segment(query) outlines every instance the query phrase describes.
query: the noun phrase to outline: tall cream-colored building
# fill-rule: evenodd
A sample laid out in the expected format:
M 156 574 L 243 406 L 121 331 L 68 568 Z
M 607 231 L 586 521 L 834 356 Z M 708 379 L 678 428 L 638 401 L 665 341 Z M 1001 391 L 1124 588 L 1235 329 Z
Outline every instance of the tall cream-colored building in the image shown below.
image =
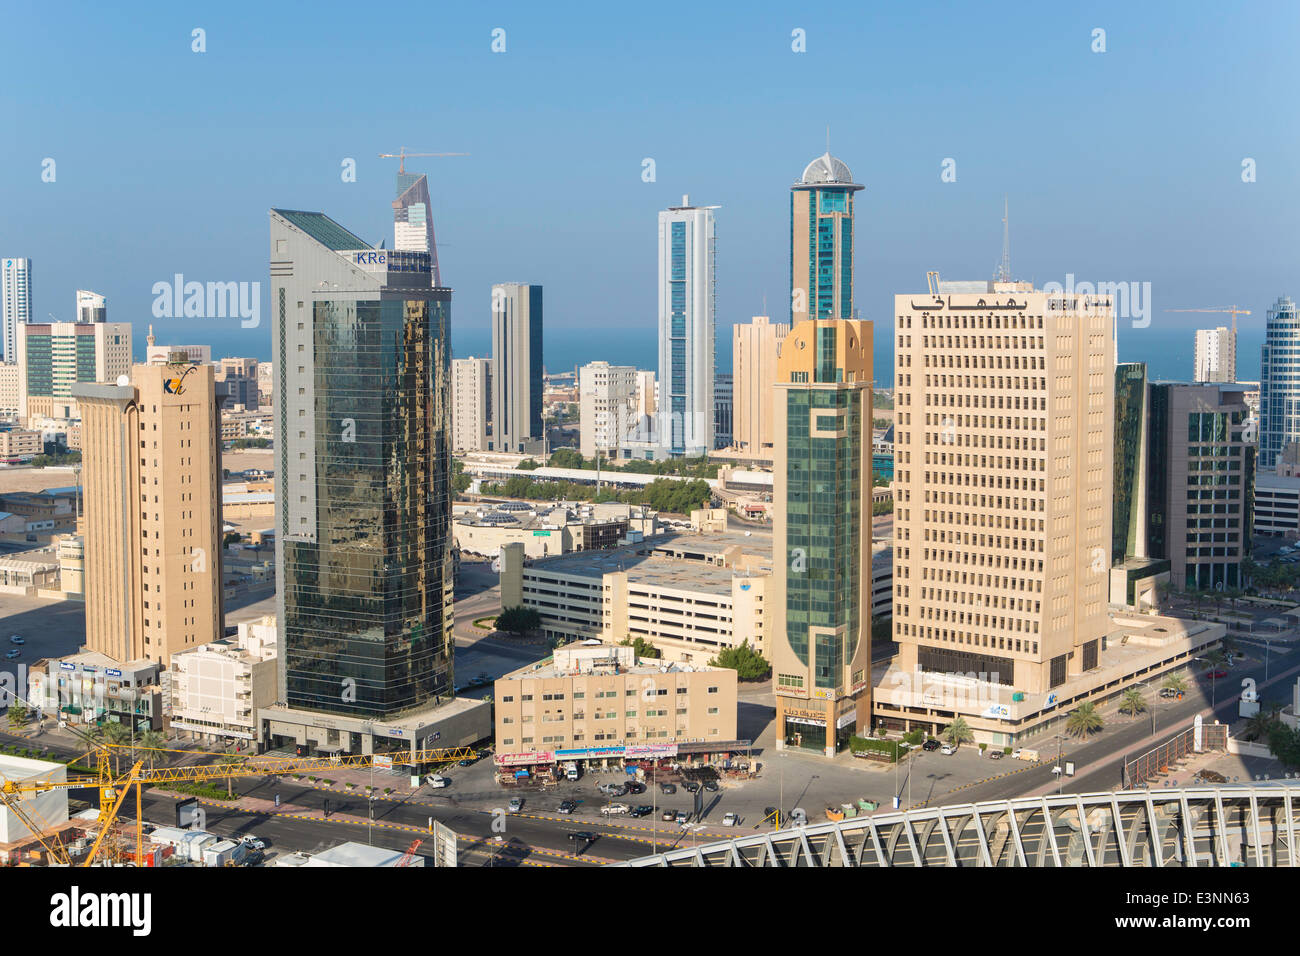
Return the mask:
M 903 673 L 960 674 L 1029 694 L 1044 693 L 1095 667 L 1108 626 L 1107 587 L 1110 558 L 1114 396 L 1114 315 L 1110 298 L 1038 291 L 1023 282 L 940 282 L 930 293 L 895 296 L 895 528 L 893 637 L 899 646 L 898 669 Z
M 146 659 L 168 666 L 171 654 L 219 639 L 222 634 L 220 472 L 219 439 L 212 366 L 183 364 L 133 366 L 128 384 L 81 384 L 72 391 L 81 408 L 85 530 L 86 625 L 87 648 L 122 662 Z
M 777 378 L 777 362 L 782 343 L 790 330 L 789 323 L 771 323 L 768 316 L 754 316 L 750 323 L 733 325 L 733 446 L 757 458 L 771 459 L 773 455 L 772 404 Z
M 453 451 L 479 451 L 488 449 L 488 423 L 490 419 L 491 372 L 491 360 L 486 358 L 471 357 L 464 359 L 454 359 L 451 363 L 451 394 Z
M 626 443 L 639 437 L 637 427 L 640 420 L 637 409 L 637 369 L 633 366 L 615 366 L 603 361 L 597 361 L 581 367 L 579 373 L 580 452 L 584 457 L 593 458 L 599 453 L 617 459 Z
M 110 382 L 130 370 L 132 359 L 131 323 L 81 322 L 21 323 L 16 330 L 18 375 L 18 416 L 33 428 L 47 419 L 66 420 L 79 418 L 73 391 L 77 384 L 93 382 Z

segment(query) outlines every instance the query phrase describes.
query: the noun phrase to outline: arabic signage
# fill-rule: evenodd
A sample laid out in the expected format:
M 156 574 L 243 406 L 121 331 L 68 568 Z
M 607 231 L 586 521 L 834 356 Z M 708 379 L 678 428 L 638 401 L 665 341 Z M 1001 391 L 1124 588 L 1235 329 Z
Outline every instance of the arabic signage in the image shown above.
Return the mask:
M 555 762 L 555 754 L 550 752 L 520 752 L 522 753 L 502 754 L 496 755 L 495 762 L 502 766 L 513 766 L 527 764 L 550 763 Z
M 952 311 L 964 310 L 969 311 L 1011 310 L 1016 311 L 1022 311 L 1028 308 L 1028 303 L 1016 303 L 1013 297 L 1009 297 L 1005 303 L 999 303 L 996 299 L 991 303 L 986 303 L 985 299 L 981 298 L 973 305 L 952 305 L 950 295 L 945 303 L 944 296 L 934 295 L 929 304 L 917 305 L 914 301 L 910 302 L 910 306 L 913 311 L 941 311 L 946 308 Z
M 651 758 L 674 757 L 678 754 L 677 744 L 661 744 L 659 745 L 632 745 L 624 748 L 624 757 L 629 758 Z

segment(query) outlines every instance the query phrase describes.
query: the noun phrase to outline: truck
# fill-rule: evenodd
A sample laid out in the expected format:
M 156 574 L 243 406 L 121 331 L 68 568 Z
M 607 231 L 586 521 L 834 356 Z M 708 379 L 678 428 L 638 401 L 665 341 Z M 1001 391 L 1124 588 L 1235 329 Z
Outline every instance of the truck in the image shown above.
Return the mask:
M 577 781 L 580 775 L 578 767 L 576 762 L 570 761 L 565 766 L 565 776 L 568 781 Z
M 1012 753 L 1012 757 L 1017 759 L 1034 762 L 1039 760 L 1039 754 L 1037 750 L 1025 748 L 1016 750 Z

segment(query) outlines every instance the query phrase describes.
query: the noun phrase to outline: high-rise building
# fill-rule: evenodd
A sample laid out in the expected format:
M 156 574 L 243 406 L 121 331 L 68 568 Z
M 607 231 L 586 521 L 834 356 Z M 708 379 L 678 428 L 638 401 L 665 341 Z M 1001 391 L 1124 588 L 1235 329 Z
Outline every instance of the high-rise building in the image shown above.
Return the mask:
M 777 363 L 782 343 L 791 329 L 788 323 L 771 323 L 768 316 L 755 316 L 750 323 L 737 323 L 733 328 L 733 446 L 755 458 L 772 459 L 774 444 L 772 422 L 774 387 L 776 381 Z
M 191 365 L 178 352 L 177 363 L 164 366 L 135 365 L 126 380 L 113 384 L 77 383 L 72 391 L 82 415 L 82 480 L 84 484 L 86 647 L 122 663 L 147 659 L 168 667 L 171 655 L 218 640 L 222 635 L 220 436 L 212 367 Z
M 215 364 L 215 380 L 225 388 L 219 388 L 221 403 L 227 410 L 241 404 L 245 409 L 256 411 L 260 406 L 260 394 L 257 377 L 258 360 L 254 358 L 240 357 L 223 357 Z
M 76 321 L 83 323 L 106 322 L 106 297 L 95 292 L 84 290 L 76 290 Z
M 185 353 L 187 360 L 195 364 L 211 364 L 211 346 L 199 344 L 185 345 L 157 345 L 152 324 L 148 328 L 146 354 L 146 364 L 167 364 L 172 354 L 179 351 Z
M 486 358 L 471 357 L 464 359 L 454 359 L 451 364 L 451 388 L 453 449 L 457 451 L 480 451 L 489 449 L 488 424 L 490 420 L 491 370 L 491 361 Z
M 545 431 L 542 423 L 543 403 L 543 301 L 542 286 L 519 283 L 494 284 L 492 291 L 492 340 L 493 358 L 492 381 L 492 451 L 516 453 L 545 453 Z
M 405 173 L 403 166 L 396 175 L 396 197 L 392 204 L 394 212 L 394 250 L 425 252 L 430 256 L 430 267 L 433 287 L 442 287 L 434 233 L 430 194 L 426 174 Z
M 32 307 L 31 264 L 28 258 L 0 258 L 0 333 L 3 337 L 3 359 L 7 362 L 17 362 L 17 327 L 32 321 Z
M 787 336 L 781 352 L 774 392 L 774 571 L 768 589 L 768 645 L 773 648 L 777 747 L 812 750 L 832 757 L 854 733 L 870 729 L 871 665 L 871 496 L 872 323 L 866 321 L 826 319 L 801 321 Z
M 1045 293 L 1023 282 L 941 282 L 928 294 L 895 296 L 894 633 L 900 673 L 961 674 L 987 685 L 1007 685 L 1027 694 L 1043 694 L 1096 667 L 1108 624 L 1108 583 L 1111 555 L 1115 393 L 1114 317 L 1109 298 Z M 949 719 L 920 708 L 908 714 L 913 723 L 938 732 Z
M 579 371 L 580 452 L 584 457 L 593 458 L 599 453 L 606 458 L 620 458 L 627 442 L 636 439 L 639 416 L 637 412 L 637 369 L 633 366 L 612 366 L 602 360 L 583 366 Z
M 19 416 L 29 422 L 44 419 L 68 420 L 80 417 L 73 391 L 77 384 L 113 382 L 132 369 L 131 323 L 87 322 L 23 323 L 16 328 L 16 343 L 19 371 Z
M 452 598 L 450 516 L 449 334 L 451 290 L 433 286 L 429 253 L 376 249 L 322 213 L 273 209 L 270 214 L 271 278 L 276 379 L 277 600 L 280 696 L 287 706 L 267 732 L 272 742 L 284 739 L 291 715 L 312 712 L 385 719 L 423 707 L 452 692 Z M 337 722 L 323 733 L 322 745 L 353 749 L 352 731 Z
M 721 449 L 731 446 L 733 438 L 733 419 L 734 411 L 733 378 L 732 373 L 717 373 L 715 377 L 714 391 L 715 395 L 714 428 L 714 436 L 715 448 Z
M 847 164 L 827 153 L 807 164 L 800 181 L 791 186 L 791 326 L 810 318 L 852 318 L 854 314 L 853 297 L 854 234 L 853 194 L 865 187 L 855 183 Z
M 658 277 L 659 356 L 658 379 L 660 384 L 659 419 L 656 439 L 665 455 L 696 457 L 713 451 L 715 352 L 716 282 L 715 207 L 694 207 L 684 195 L 681 204 L 658 213 Z
M 1236 382 L 1236 332 L 1222 326 L 1214 329 L 1197 330 L 1195 334 L 1194 363 L 1194 372 L 1193 381 L 1198 382 Z
M 1281 295 L 1268 312 L 1265 343 L 1261 348 L 1259 466 L 1261 470 L 1273 470 L 1284 447 L 1289 442 L 1300 440 L 1300 329 L 1294 300 Z

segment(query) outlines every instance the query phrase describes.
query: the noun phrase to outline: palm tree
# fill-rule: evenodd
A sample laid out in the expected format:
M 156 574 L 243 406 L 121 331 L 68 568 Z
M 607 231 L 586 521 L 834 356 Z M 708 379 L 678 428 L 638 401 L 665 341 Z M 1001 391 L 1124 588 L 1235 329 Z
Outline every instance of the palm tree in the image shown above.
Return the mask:
M 143 732 L 139 740 L 139 746 L 143 751 L 142 758 L 149 769 L 153 769 L 158 758 L 157 750 L 163 747 L 166 742 L 164 735 L 157 731 L 151 729 Z
M 117 747 L 127 742 L 131 736 L 129 729 L 117 721 L 106 720 L 96 729 L 95 736 L 102 740 L 105 744 Z M 120 772 L 118 750 L 113 750 L 113 761 L 115 774 Z
M 234 768 L 244 763 L 244 758 L 233 754 L 229 754 L 222 756 L 217 763 L 232 772 L 227 774 L 227 793 L 229 798 L 233 798 L 233 772 Z
M 9 707 L 9 725 L 12 730 L 20 729 L 27 722 L 29 715 L 26 706 L 16 702 Z
M 1088 702 L 1082 704 L 1068 715 L 1066 722 L 1066 731 L 1072 735 L 1081 737 L 1090 735 L 1100 730 L 1105 723 L 1093 703 Z
M 1270 731 L 1277 721 L 1276 716 L 1262 710 L 1254 716 L 1248 719 L 1243 735 L 1248 740 L 1256 740 L 1267 739 Z
M 1205 655 L 1203 659 L 1206 670 L 1215 670 L 1222 666 L 1226 661 L 1226 656 L 1222 649 L 1216 648 Z
M 1185 693 L 1188 688 L 1188 684 L 1187 680 L 1182 674 L 1176 673 L 1171 673 L 1165 679 L 1162 686 L 1178 693 Z
M 946 742 L 955 747 L 959 746 L 962 742 L 973 742 L 973 733 L 962 717 L 956 717 L 944 730 L 942 735 Z
M 1126 690 L 1121 697 L 1119 711 L 1130 716 L 1135 716 L 1147 710 L 1147 704 L 1143 692 L 1135 686 Z

